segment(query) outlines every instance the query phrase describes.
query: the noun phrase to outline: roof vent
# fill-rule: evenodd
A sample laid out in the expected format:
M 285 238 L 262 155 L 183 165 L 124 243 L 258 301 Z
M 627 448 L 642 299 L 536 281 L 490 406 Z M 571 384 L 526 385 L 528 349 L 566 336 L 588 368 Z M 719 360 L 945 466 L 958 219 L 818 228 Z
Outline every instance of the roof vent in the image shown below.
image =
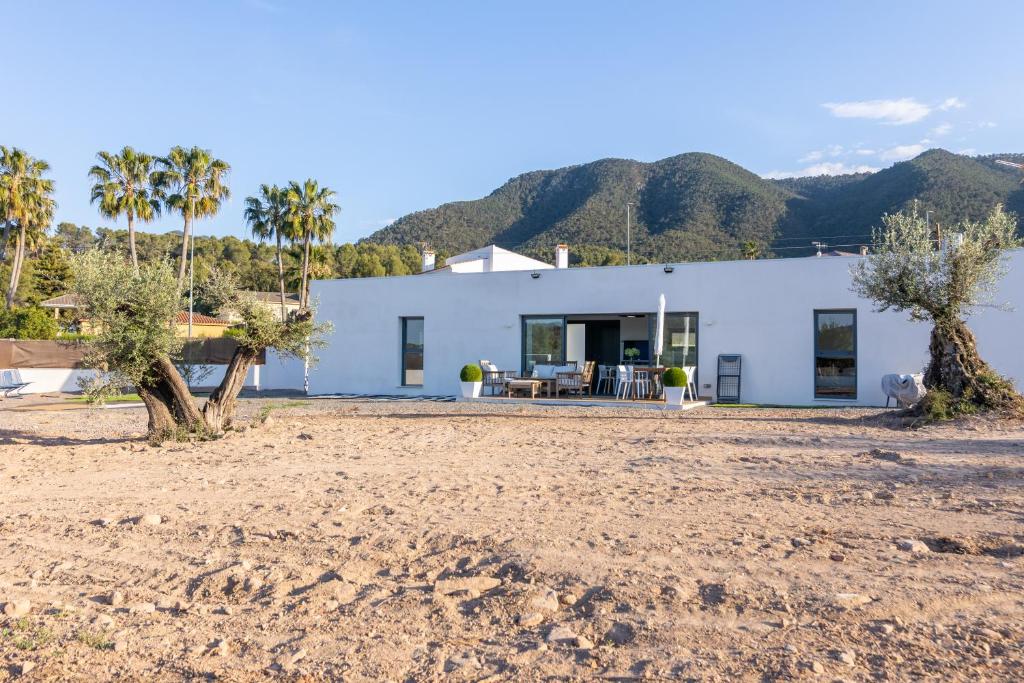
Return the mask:
M 425 248 L 422 253 L 421 272 L 428 272 L 434 270 L 435 266 L 435 252 Z

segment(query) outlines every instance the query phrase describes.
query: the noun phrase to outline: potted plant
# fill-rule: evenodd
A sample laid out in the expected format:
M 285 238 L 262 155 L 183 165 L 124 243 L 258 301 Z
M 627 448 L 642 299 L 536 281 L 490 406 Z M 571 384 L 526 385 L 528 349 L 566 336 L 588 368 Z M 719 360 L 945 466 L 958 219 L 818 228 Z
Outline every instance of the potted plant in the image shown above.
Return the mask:
M 629 347 L 623 350 L 624 357 L 631 363 L 641 354 L 638 348 L 633 347 Z
M 483 374 L 481 369 L 478 365 L 468 364 L 460 370 L 460 381 L 462 398 L 478 398 L 481 394 Z
M 666 404 L 674 406 L 679 406 L 683 405 L 684 395 L 688 380 L 687 373 L 681 368 L 673 367 L 666 370 L 662 379 Z

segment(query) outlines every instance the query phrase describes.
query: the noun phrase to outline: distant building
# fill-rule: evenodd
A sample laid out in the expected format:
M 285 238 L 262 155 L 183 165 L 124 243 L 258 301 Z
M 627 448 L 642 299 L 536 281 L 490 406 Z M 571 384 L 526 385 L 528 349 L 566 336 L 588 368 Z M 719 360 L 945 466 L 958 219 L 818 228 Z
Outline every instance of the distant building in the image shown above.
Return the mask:
M 191 338 L 222 337 L 227 329 L 233 325 L 231 321 L 214 317 L 199 313 L 192 313 L 192 323 Z M 181 311 L 176 314 L 175 322 L 177 337 L 189 337 L 189 312 Z
M 80 319 L 76 312 L 80 307 L 80 300 L 77 294 L 69 293 L 43 301 L 38 305 L 42 307 L 52 309 L 57 320 L 77 323 L 80 331 L 86 334 L 90 334 L 91 328 L 89 321 Z M 192 320 L 192 338 L 219 337 L 224 336 L 225 331 L 232 326 L 233 321 L 229 319 L 218 318 L 199 313 L 193 313 Z M 188 337 L 189 312 L 181 311 L 176 314 L 175 324 L 178 337 Z M 279 295 L 276 301 L 281 301 Z
M 252 297 L 257 301 L 265 306 L 280 320 L 281 304 L 281 296 L 279 292 L 269 292 L 247 291 L 242 293 Z M 299 294 L 286 292 L 284 298 L 285 314 L 290 315 L 298 310 L 300 306 Z M 224 310 L 219 313 L 223 318 L 233 323 L 241 322 L 241 318 L 236 312 L 229 310 Z

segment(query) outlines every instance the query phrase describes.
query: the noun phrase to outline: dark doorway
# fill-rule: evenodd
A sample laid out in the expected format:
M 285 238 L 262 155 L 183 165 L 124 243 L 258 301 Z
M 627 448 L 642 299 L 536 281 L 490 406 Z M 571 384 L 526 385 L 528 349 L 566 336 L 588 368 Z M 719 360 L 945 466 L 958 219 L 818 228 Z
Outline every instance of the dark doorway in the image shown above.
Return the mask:
M 585 356 L 587 361 L 594 361 L 599 365 L 617 365 L 620 360 L 620 322 L 616 320 L 586 320 L 585 348 Z

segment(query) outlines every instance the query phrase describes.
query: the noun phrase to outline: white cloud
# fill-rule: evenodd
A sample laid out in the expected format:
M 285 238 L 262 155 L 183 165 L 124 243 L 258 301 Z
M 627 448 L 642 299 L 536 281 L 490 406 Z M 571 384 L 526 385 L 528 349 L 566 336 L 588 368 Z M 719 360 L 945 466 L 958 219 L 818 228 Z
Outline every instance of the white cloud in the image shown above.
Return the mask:
M 815 150 L 808 153 L 802 157 L 798 161 L 801 163 L 808 163 L 812 162 L 817 161 L 823 158 L 823 152 L 820 150 Z
M 776 170 L 768 173 L 763 177 L 777 179 L 781 178 L 800 177 L 824 175 L 839 175 L 857 173 L 869 173 L 877 171 L 881 169 L 865 165 L 848 165 L 842 162 L 825 162 L 809 166 L 797 171 L 782 171 Z
M 982 121 L 977 124 L 977 128 L 995 128 L 997 124 L 992 121 Z
M 900 161 L 912 158 L 920 154 L 926 150 L 926 140 L 921 143 L 903 145 L 898 145 L 888 149 L 884 150 L 879 154 L 879 158 L 886 161 Z
M 861 118 L 879 121 L 886 124 L 901 125 L 913 123 L 921 120 L 931 114 L 931 109 L 926 105 L 911 98 L 904 98 L 895 100 L 877 100 L 830 103 L 822 104 L 835 116 L 841 118 Z
M 953 129 L 953 124 L 946 122 L 948 123 L 943 123 L 931 129 L 930 133 L 935 136 L 944 136 L 950 133 Z
M 955 109 L 962 109 L 967 105 L 957 97 L 951 97 L 944 100 L 937 108 L 943 111 L 947 111 Z
M 872 156 L 876 154 L 876 150 L 867 148 L 860 148 L 855 150 L 855 154 L 862 156 Z
M 970 156 L 973 156 L 977 154 L 977 149 L 973 148 L 965 148 L 958 151 L 958 155 L 959 154 Z

